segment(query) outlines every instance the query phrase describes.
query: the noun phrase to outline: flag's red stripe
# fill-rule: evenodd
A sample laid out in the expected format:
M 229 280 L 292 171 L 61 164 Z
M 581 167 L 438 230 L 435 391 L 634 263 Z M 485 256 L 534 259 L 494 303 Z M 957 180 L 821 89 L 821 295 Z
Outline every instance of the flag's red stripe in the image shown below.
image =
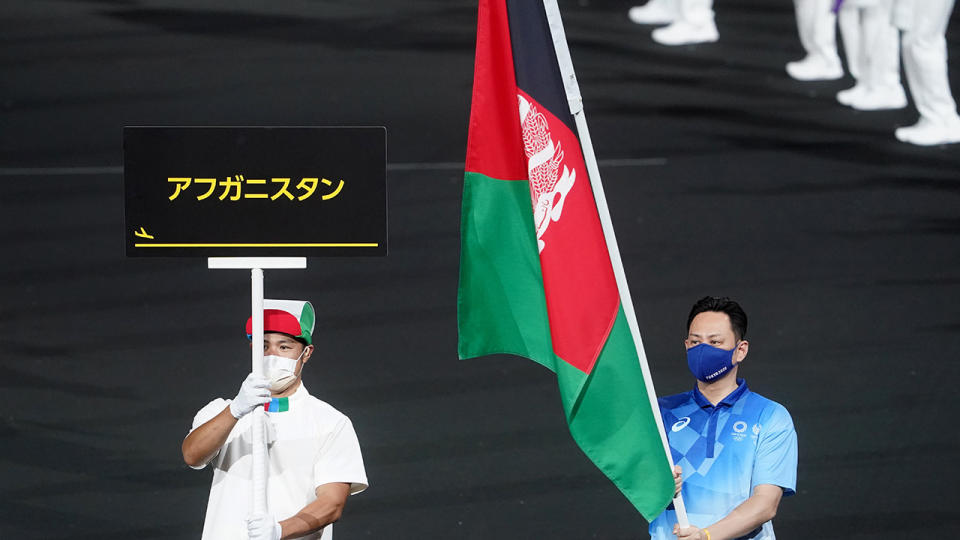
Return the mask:
M 482 1 L 479 11 L 474 83 L 467 148 L 466 171 L 480 173 L 489 177 L 506 180 L 523 180 L 527 178 L 526 164 L 522 143 L 517 103 L 515 78 L 508 18 L 505 3 Z
M 619 306 L 619 293 L 578 138 L 565 124 L 544 107 L 538 107 L 539 112 L 546 118 L 553 143 L 563 150 L 560 174 L 566 168 L 575 174 L 575 181 L 564 202 L 559 220 L 551 222 L 542 238 L 546 245 L 540 255 L 551 334 L 555 352 L 563 360 L 580 370 L 589 373 L 600 353 L 614 323 Z M 531 103 L 537 104 L 534 98 L 519 91 Z

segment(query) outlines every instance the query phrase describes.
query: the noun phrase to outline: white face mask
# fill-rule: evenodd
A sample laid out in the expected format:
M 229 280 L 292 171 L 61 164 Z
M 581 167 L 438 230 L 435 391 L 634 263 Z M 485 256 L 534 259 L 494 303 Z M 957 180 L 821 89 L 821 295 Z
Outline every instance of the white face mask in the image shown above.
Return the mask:
M 296 369 L 300 359 L 306 351 L 306 347 L 301 354 L 295 359 L 273 355 L 266 355 L 263 357 L 264 365 L 264 371 L 270 382 L 269 388 L 273 392 L 281 392 L 290 386 L 297 379 Z

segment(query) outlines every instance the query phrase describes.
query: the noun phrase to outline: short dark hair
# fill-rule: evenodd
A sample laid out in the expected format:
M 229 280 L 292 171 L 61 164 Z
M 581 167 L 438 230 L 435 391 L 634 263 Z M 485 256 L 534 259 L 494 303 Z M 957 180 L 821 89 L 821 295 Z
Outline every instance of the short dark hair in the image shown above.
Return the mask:
M 687 329 L 688 333 L 693 320 L 698 314 L 709 311 L 716 312 L 720 312 L 728 314 L 735 337 L 738 341 L 745 338 L 747 330 L 747 315 L 740 305 L 735 301 L 727 297 L 721 297 L 705 296 L 696 302 L 693 306 L 689 314 L 687 322 Z

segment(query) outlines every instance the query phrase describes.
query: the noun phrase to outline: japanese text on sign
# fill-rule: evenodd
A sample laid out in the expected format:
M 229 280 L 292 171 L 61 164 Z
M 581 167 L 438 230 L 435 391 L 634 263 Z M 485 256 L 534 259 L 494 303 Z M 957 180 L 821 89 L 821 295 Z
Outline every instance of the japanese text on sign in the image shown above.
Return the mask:
M 211 198 L 221 201 L 237 201 L 241 199 L 290 200 L 303 201 L 317 194 L 325 201 L 337 197 L 346 183 L 342 179 L 334 181 L 320 177 L 302 177 L 298 179 L 287 177 L 255 178 L 246 178 L 240 174 L 224 178 L 167 177 L 167 182 L 174 185 L 174 189 L 168 200 L 173 201 L 184 195 L 189 189 L 199 202 Z

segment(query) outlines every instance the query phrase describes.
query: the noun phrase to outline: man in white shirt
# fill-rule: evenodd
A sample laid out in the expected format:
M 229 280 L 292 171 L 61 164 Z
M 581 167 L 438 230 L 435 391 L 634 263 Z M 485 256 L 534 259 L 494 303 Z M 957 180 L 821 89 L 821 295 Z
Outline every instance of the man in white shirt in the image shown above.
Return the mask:
M 332 540 L 332 523 L 339 519 L 348 496 L 364 490 L 368 484 L 357 438 L 350 419 L 324 402 L 310 395 L 301 380 L 302 370 L 315 351 L 312 341 L 315 317 L 312 304 L 302 301 L 264 300 L 264 361 L 266 377 L 247 376 L 234 400 L 215 399 L 199 411 L 194 419 L 192 429 L 183 442 L 182 451 L 185 462 L 196 470 L 211 464 L 214 470 L 202 540 L 237 539 L 276 540 L 291 538 Z M 252 515 L 252 475 L 251 412 L 258 407 L 266 408 L 267 472 L 267 514 Z M 247 320 L 247 334 L 251 334 L 251 322 Z

